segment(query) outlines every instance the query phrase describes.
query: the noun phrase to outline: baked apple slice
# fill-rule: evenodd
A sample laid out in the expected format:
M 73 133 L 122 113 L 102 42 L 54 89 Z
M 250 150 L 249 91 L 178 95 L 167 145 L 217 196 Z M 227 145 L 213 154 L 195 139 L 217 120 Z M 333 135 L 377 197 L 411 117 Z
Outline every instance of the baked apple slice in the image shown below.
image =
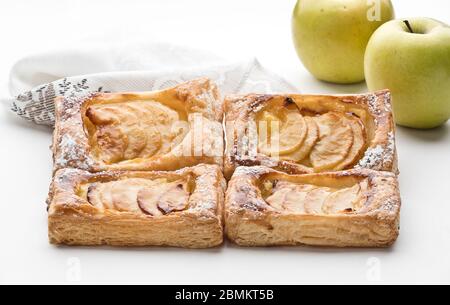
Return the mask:
M 358 206 L 361 199 L 361 188 L 359 184 L 357 184 L 351 187 L 342 189 L 332 193 L 328 196 L 323 205 L 322 210 L 327 214 L 334 214 L 354 212 L 356 207 Z
M 305 209 L 306 213 L 311 214 L 323 214 L 322 208 L 323 206 L 325 201 L 328 197 L 333 191 L 331 188 L 323 187 L 319 187 L 315 189 L 314 189 L 308 193 L 305 199 Z
M 111 194 L 111 190 L 112 186 L 115 182 L 107 182 L 105 183 L 94 183 L 89 186 L 87 192 L 87 198 L 89 203 L 96 207 L 100 209 L 113 209 L 114 207 L 112 200 Z
M 366 136 L 364 127 L 359 119 L 350 115 L 346 115 L 344 119 L 346 120 L 348 125 L 352 128 L 353 134 L 353 143 L 348 155 L 343 161 L 334 168 L 336 170 L 343 170 L 357 162 L 358 159 L 361 155 L 365 147 L 366 143 Z
M 310 185 L 298 185 L 286 195 L 285 200 L 283 204 L 285 209 L 289 210 L 291 212 L 299 214 L 305 214 L 306 212 L 305 208 L 306 200 L 308 193 L 317 187 Z
M 112 189 L 112 200 L 115 209 L 119 211 L 136 212 L 140 212 L 140 209 L 137 203 L 137 198 L 138 192 L 152 182 L 151 180 L 138 178 L 131 178 L 127 179 L 121 180 L 114 182 Z
M 158 216 L 170 213 L 176 211 L 181 211 L 187 208 L 188 205 L 189 195 L 186 184 L 179 181 L 165 184 L 157 187 L 147 187 L 140 190 L 137 196 L 137 202 L 141 210 L 145 213 L 154 216 Z
M 274 208 L 281 211 L 286 210 L 296 213 L 303 214 L 305 213 L 305 200 L 308 192 L 315 188 L 314 186 L 310 185 L 297 185 L 287 182 L 279 182 L 273 191 L 273 194 L 266 199 L 267 203 Z
M 268 156 L 275 156 L 288 154 L 293 152 L 301 146 L 307 134 L 307 126 L 304 118 L 298 110 L 299 109 L 294 110 L 283 108 L 275 113 L 264 111 L 258 120 L 258 130 L 262 133 L 262 138 L 260 135 L 258 146 L 260 152 Z M 267 134 L 262 130 L 267 129 Z
M 357 198 L 353 204 L 353 207 L 354 211 L 358 211 L 359 210 L 363 207 L 367 200 L 367 191 L 369 187 L 367 178 L 361 182 L 359 184 L 360 190 Z
M 91 106 L 87 108 L 86 115 L 90 121 L 96 125 L 108 125 L 113 123 L 119 121 L 120 115 L 120 113 L 116 107 L 111 107 L 108 105 L 94 105 L 96 106 Z
M 121 128 L 116 126 L 110 125 L 106 125 L 102 126 L 99 126 L 98 130 L 96 133 L 96 142 L 100 149 L 100 153 L 102 160 L 106 163 L 114 163 L 123 160 L 124 156 L 124 152 L 128 144 L 128 138 L 125 133 L 122 132 Z
M 289 188 L 284 188 L 276 191 L 270 196 L 266 198 L 266 202 L 272 207 L 277 210 L 281 211 L 285 209 L 283 204 L 285 200 L 287 194 L 293 190 Z
M 124 158 L 127 160 L 131 160 L 136 158 L 140 156 L 140 154 L 147 145 L 147 135 L 145 131 L 137 124 L 137 125 L 127 127 L 126 131 L 128 138 L 128 144 L 126 149 L 124 153 Z
M 102 184 L 100 183 L 94 183 L 90 185 L 89 186 L 87 190 L 87 199 L 90 204 L 97 208 L 102 209 L 104 208 L 100 195 L 101 193 L 100 189 L 102 188 Z
M 334 112 L 330 112 L 315 118 L 315 120 L 319 128 L 320 139 L 313 149 L 310 156 L 310 160 L 315 171 L 323 171 L 332 169 L 343 161 L 347 156 L 353 143 L 353 132 L 351 127 L 347 123 L 342 114 Z
M 318 141 L 319 137 L 319 132 L 318 127 L 313 118 L 309 117 L 304 117 L 307 127 L 307 134 L 304 143 L 295 151 L 289 154 L 282 156 L 281 159 L 287 160 L 291 160 L 295 162 L 299 162 L 303 160 L 308 157 L 312 149 Z
M 145 129 L 146 136 L 147 142 L 145 148 L 141 151 L 140 156 L 144 158 L 148 158 L 153 156 L 157 154 L 161 149 L 163 144 L 163 140 L 160 132 L 156 127 L 150 126 L 146 126 Z
M 181 183 L 172 183 L 165 193 L 160 197 L 157 204 L 159 209 L 163 211 L 164 215 L 175 211 L 181 211 L 187 208 L 189 196 L 189 192 L 187 190 L 185 185 Z
M 143 188 L 138 192 L 137 197 L 137 202 L 141 210 L 146 214 L 148 214 L 154 216 L 158 216 L 163 215 L 162 211 L 160 211 L 157 205 L 158 199 L 159 199 L 161 195 L 161 191 L 156 188 Z
M 116 182 L 112 181 L 114 182 L 102 183 L 102 188 L 100 196 L 102 202 L 105 209 L 114 209 L 114 207 L 112 195 L 112 189 L 114 185 Z

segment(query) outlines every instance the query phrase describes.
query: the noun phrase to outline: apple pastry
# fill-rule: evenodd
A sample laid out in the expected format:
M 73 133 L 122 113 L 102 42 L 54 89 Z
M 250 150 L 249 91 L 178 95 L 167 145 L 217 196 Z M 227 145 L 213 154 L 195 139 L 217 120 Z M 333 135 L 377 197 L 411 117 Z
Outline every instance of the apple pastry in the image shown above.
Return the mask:
M 366 168 L 375 170 L 397 172 L 396 153 L 390 95 L 387 90 L 374 93 L 361 95 L 339 96 L 299 95 L 262 95 L 228 96 L 225 101 L 226 123 L 226 141 L 225 174 L 228 179 L 237 166 L 266 166 L 292 174 L 313 173 L 345 170 L 355 168 Z
M 57 171 L 50 189 L 48 202 L 49 206 L 48 226 L 50 242 L 54 244 L 81 245 L 144 246 L 156 245 L 195 248 L 205 248 L 220 245 L 223 240 L 222 212 L 226 182 L 219 167 L 215 165 L 200 165 L 171 172 L 153 171 L 113 171 L 98 173 L 91 173 L 77 169 L 64 169 Z
M 236 243 L 243 246 L 306 245 L 345 247 L 385 247 L 394 243 L 399 233 L 400 194 L 396 175 L 392 173 L 375 171 L 366 169 L 297 175 L 291 175 L 265 167 L 238 167 L 229 183 L 225 199 L 225 228 L 227 236 Z
M 222 104 L 216 85 L 207 79 L 196 79 L 162 91 L 134 93 L 98 93 L 82 99 L 59 98 L 56 102 L 56 120 L 53 143 L 54 166 L 55 170 L 70 167 L 95 172 L 107 170 L 173 170 L 202 163 L 222 165 L 224 145 L 222 124 L 223 114 Z

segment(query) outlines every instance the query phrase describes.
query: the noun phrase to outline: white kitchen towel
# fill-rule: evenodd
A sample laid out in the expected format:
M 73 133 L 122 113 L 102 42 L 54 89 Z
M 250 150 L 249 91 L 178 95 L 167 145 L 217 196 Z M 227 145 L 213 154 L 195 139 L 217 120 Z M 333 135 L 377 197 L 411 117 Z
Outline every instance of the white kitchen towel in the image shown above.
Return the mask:
M 238 61 L 231 61 L 207 52 L 165 43 L 135 43 L 124 45 L 83 46 L 68 50 L 60 50 L 26 57 L 17 62 L 12 68 L 9 87 L 12 98 L 9 99 L 11 110 L 23 118 L 38 124 L 54 125 L 54 99 L 59 96 L 78 97 L 94 92 L 143 91 L 157 90 L 173 86 L 179 83 L 199 77 L 208 77 L 217 83 L 223 94 L 235 93 L 253 93 L 294 92 L 298 90 L 280 77 L 263 68 L 255 58 Z

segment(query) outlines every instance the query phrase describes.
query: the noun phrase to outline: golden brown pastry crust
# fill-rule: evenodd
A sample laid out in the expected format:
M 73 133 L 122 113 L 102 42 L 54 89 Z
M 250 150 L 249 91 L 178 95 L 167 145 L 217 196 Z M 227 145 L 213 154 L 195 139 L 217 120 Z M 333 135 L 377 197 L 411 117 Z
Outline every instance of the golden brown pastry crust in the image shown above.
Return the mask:
M 401 204 L 397 179 L 393 173 L 385 172 L 379 172 L 365 169 L 326 173 L 299 175 L 290 175 L 265 167 L 238 167 L 235 172 L 229 184 L 225 199 L 225 230 L 229 239 L 241 246 L 309 245 L 320 246 L 347 247 L 385 247 L 391 245 L 396 240 L 399 233 L 399 213 Z M 368 179 L 368 188 L 366 192 L 366 199 L 363 207 L 356 211 L 346 213 L 322 214 L 294 213 L 288 210 L 275 209 L 264 200 L 259 183 L 268 176 L 279 181 L 289 181 L 295 183 L 307 183 L 325 185 L 339 185 L 346 181 L 362 179 Z
M 50 242 L 54 244 L 81 245 L 143 246 L 170 246 L 192 248 L 202 248 L 213 247 L 221 244 L 223 240 L 223 204 L 226 182 L 219 167 L 215 165 L 199 165 L 194 167 L 171 172 L 152 171 L 144 172 L 135 171 L 131 172 L 121 172 L 115 171 L 96 173 L 91 173 L 77 169 L 62 169 L 57 172 L 51 186 L 48 200 L 49 208 L 48 224 Z M 156 216 L 147 215 L 143 213 L 127 212 L 121 212 L 114 209 L 104 209 L 96 207 L 78 193 L 80 186 L 87 183 L 106 182 L 130 178 L 156 179 L 161 178 L 180 179 L 190 176 L 195 180 L 195 188 L 189 197 L 187 210 Z
M 395 144 L 395 128 L 391 106 L 391 96 L 388 90 L 373 93 L 354 95 L 324 95 L 270 94 L 260 95 L 256 94 L 244 95 L 230 95 L 225 98 L 225 113 L 226 151 L 224 165 L 225 176 L 228 180 L 237 166 L 256 166 L 260 165 L 269 167 L 292 174 L 314 173 L 314 169 L 292 161 L 272 158 L 259 152 L 252 155 L 249 150 L 258 146 L 258 139 L 250 134 L 238 135 L 247 126 L 246 122 L 256 122 L 256 114 L 273 100 L 282 98 L 291 103 L 294 102 L 305 110 L 310 110 L 315 113 L 326 113 L 331 111 L 356 114 L 363 122 L 368 135 L 368 141 L 366 150 L 354 167 L 397 173 L 397 156 Z
M 58 98 L 55 105 L 56 120 L 52 146 L 54 163 L 54 171 L 63 168 L 77 168 L 93 172 L 109 170 L 174 170 L 202 163 L 209 164 L 216 164 L 222 167 L 224 146 L 222 122 L 223 116 L 223 106 L 216 85 L 206 78 L 202 78 L 184 83 L 172 88 L 159 91 L 134 93 L 96 93 L 82 99 Z M 95 148 L 97 144 L 91 134 L 93 126 L 86 114 L 87 109 L 93 105 L 103 105 L 132 102 L 135 101 L 144 101 L 160 102 L 164 105 L 176 104 L 187 115 L 199 115 L 203 119 L 201 130 L 194 126 L 194 120 L 185 121 L 189 124 L 189 131 L 185 138 L 185 144 L 194 139 L 200 148 L 205 147 L 203 152 L 191 151 L 187 155 L 182 145 L 178 145 L 168 152 L 160 155 L 156 155 L 148 158 L 138 158 L 121 162 L 107 163 L 96 155 Z

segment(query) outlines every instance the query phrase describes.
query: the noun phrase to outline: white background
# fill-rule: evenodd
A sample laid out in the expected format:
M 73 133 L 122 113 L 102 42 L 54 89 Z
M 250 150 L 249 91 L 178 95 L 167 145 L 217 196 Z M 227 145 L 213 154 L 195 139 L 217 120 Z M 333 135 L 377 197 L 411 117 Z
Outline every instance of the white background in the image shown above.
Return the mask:
M 425 131 L 398 128 L 397 135 L 401 174 L 401 191 L 403 202 L 401 236 L 393 248 L 384 250 L 343 250 L 308 248 L 240 248 L 227 244 L 221 248 L 209 250 L 188 250 L 157 248 L 144 249 L 78 248 L 60 248 L 49 245 L 47 240 L 46 197 L 51 174 L 50 129 L 27 123 L 9 113 L 6 107 L 0 110 L 0 158 L 2 166 L 0 173 L 0 283 L 69 283 L 75 279 L 83 283 L 222 283 L 235 284 L 254 283 L 269 284 L 300 283 L 450 283 L 450 123 L 440 129 Z M 306 72 L 295 55 L 290 36 L 290 16 L 296 0 L 258 0 L 184 1 L 180 0 L 146 1 L 129 0 L 79 1 L 14 1 L 0 1 L 0 96 L 8 96 L 7 83 L 9 69 L 17 59 L 32 52 L 83 43 L 100 39 L 122 41 L 134 37 L 142 39 L 169 41 L 218 51 L 230 55 L 254 54 L 268 68 L 283 76 L 306 93 L 353 93 L 367 90 L 364 84 L 349 86 L 330 85 L 317 81 Z M 398 17 L 428 16 L 450 23 L 450 2 L 446 0 L 413 1 L 409 0 L 393 0 Z

